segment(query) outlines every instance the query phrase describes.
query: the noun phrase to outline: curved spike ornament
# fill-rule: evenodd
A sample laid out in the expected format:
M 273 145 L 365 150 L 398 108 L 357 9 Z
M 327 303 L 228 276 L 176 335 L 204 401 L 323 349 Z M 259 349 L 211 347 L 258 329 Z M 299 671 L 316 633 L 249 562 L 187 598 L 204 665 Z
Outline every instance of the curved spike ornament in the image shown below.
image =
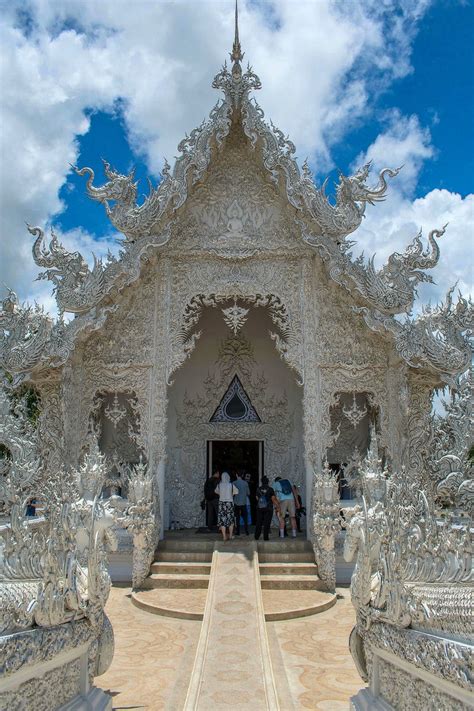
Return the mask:
M 41 267 L 46 267 L 46 271 L 40 273 L 36 279 L 47 279 L 53 282 L 59 312 L 83 313 L 88 311 L 99 302 L 104 295 L 105 291 L 104 271 L 101 260 L 94 258 L 94 266 L 92 272 L 79 252 L 68 252 L 59 241 L 52 229 L 51 238 L 48 249 L 45 245 L 45 239 L 43 231 L 38 227 L 32 227 L 27 224 L 28 231 L 36 238 L 32 249 L 34 262 Z

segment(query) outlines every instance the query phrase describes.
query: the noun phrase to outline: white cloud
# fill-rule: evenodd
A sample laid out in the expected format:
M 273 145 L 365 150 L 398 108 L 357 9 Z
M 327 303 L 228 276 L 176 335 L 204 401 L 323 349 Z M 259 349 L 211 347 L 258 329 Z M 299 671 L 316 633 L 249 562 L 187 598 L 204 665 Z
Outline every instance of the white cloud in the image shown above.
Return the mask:
M 393 251 L 403 251 L 422 227 L 425 238 L 432 229 L 440 229 L 449 222 L 448 228 L 440 241 L 441 258 L 437 266 L 430 274 L 437 284 L 421 284 L 418 289 L 419 299 L 417 304 L 430 300 L 435 303 L 442 300 L 448 288 L 457 281 L 460 289 L 466 296 L 473 293 L 472 273 L 474 236 L 473 232 L 474 216 L 474 194 L 463 196 L 444 189 L 434 189 L 424 196 L 414 199 L 413 194 L 423 162 L 435 154 L 428 129 L 421 127 L 416 116 L 404 117 L 397 112 L 391 115 L 386 131 L 378 136 L 365 154 L 358 157 L 357 164 L 373 159 L 374 173 L 387 166 L 405 165 L 399 175 L 391 181 L 385 202 L 369 207 L 361 226 L 353 236 L 357 243 L 355 254 L 365 251 L 366 255 L 376 254 L 376 264 L 380 266 Z
M 435 155 L 435 150 L 431 143 L 431 137 L 429 129 L 422 127 L 417 116 L 404 116 L 396 109 L 387 114 L 387 129 L 377 137 L 364 154 L 360 154 L 353 164 L 354 168 L 370 160 L 375 171 L 379 171 L 386 167 L 388 161 L 391 168 L 403 167 L 393 184 L 393 189 L 404 195 L 411 195 L 416 187 L 419 173 L 424 161 L 431 158 Z
M 167 3 L 117 0 L 86 2 L 79 0 L 33 0 L 29 3 L 12 1 L 4 7 L 0 31 L 2 55 L 1 160 L 4 167 L 1 179 L 2 256 L 0 278 L 19 291 L 20 296 L 44 294 L 44 284 L 35 285 L 43 291 L 32 291 L 31 280 L 37 273 L 30 256 L 31 239 L 24 227 L 24 220 L 40 225 L 64 209 L 58 196 L 70 164 L 78 160 L 77 138 L 89 130 L 88 108 L 111 110 L 118 97 L 124 100 L 124 116 L 132 145 L 145 158 L 152 173 L 157 175 L 164 155 L 172 160 L 179 140 L 205 117 L 218 96 L 209 84 L 230 49 L 233 31 L 233 0 L 218 3 L 201 1 Z M 300 158 L 309 155 L 321 171 L 331 167 L 331 146 L 361 118 L 369 116 L 373 94 L 411 71 L 410 54 L 417 23 L 427 7 L 428 0 L 389 1 L 359 0 L 339 4 L 324 0 L 316 2 L 293 2 L 278 0 L 270 4 L 240 4 L 241 37 L 245 53 L 264 82 L 258 99 L 267 113 L 296 142 Z M 403 152 L 412 158 L 400 180 L 406 192 L 413 188 L 420 163 L 432 155 L 429 140 L 415 118 L 398 117 L 398 135 L 393 118 L 390 131 L 371 147 L 375 163 L 386 149 L 401 162 Z M 76 231 L 75 235 L 86 252 L 97 245 Z M 370 216 L 363 227 L 370 230 Z
M 370 209 L 366 218 L 354 237 L 359 240 L 359 247 L 364 246 L 367 255 L 377 251 L 377 264 L 385 261 L 389 254 L 395 251 L 403 251 L 421 227 L 426 238 L 430 230 L 440 228 L 449 223 L 446 232 L 439 241 L 441 256 L 437 267 L 430 273 L 436 284 L 421 284 L 418 289 L 419 299 L 418 303 L 430 301 L 435 304 L 443 299 L 449 287 L 458 281 L 458 287 L 465 296 L 474 295 L 473 286 L 474 204 L 474 195 L 463 196 L 446 190 L 434 189 L 423 197 L 411 201 L 396 194 L 389 196 L 386 203 Z

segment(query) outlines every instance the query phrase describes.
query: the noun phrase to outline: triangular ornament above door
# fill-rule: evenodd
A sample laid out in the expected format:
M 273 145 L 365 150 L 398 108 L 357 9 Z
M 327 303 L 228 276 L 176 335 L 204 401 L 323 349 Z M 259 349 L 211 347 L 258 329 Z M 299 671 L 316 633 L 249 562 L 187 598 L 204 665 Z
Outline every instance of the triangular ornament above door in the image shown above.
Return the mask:
M 210 422 L 261 422 L 261 420 L 252 404 L 237 375 L 235 375 L 230 384 L 227 390 L 210 420 Z

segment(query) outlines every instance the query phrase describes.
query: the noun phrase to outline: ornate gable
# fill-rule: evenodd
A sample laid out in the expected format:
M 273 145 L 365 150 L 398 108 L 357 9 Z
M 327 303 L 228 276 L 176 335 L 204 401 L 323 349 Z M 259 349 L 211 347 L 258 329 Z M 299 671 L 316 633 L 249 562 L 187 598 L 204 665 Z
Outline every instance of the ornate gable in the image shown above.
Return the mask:
M 192 190 L 186 202 L 179 211 L 172 227 L 172 237 L 166 249 L 177 256 L 196 254 L 206 254 L 227 259 L 245 259 L 270 252 L 274 254 L 289 253 L 307 253 L 312 251 L 302 242 L 300 232 L 293 218 L 294 209 L 288 210 L 288 203 L 280 194 L 269 174 L 258 160 L 258 156 L 243 131 L 242 125 L 239 121 L 233 125 L 221 150 L 213 156 L 205 176 Z
M 88 175 L 86 186 L 89 197 L 102 203 L 112 224 L 125 236 L 119 258 L 109 257 L 105 263 L 96 260 L 92 271 L 78 252 L 68 253 L 53 234 L 48 246 L 40 228 L 29 228 L 35 238 L 32 256 L 38 265 L 47 269 L 41 276 L 52 281 L 59 311 L 77 314 L 69 325 L 60 320 L 55 326 L 43 312 L 19 305 L 14 294 L 5 299 L 0 310 L 0 364 L 12 372 L 25 373 L 39 366 L 56 367 L 66 362 L 83 334 L 100 328 L 116 305 L 118 293 L 139 278 L 149 252 L 181 255 L 196 253 L 239 261 L 270 252 L 290 256 L 300 253 L 316 253 L 326 263 L 328 276 L 348 292 L 355 308 L 370 329 L 381 332 L 410 366 L 427 369 L 446 382 L 470 364 L 470 350 L 465 337 L 472 322 L 472 303 L 461 298 L 454 305 L 449 294 L 445 305 L 426 311 L 420 319 L 395 320 L 394 315 L 411 313 L 418 283 L 432 280 L 424 271 L 435 267 L 440 256 L 437 241 L 445 230 L 432 230 L 426 250 L 418 233 L 403 253 L 393 253 L 383 267 L 376 270 L 373 259 L 354 258 L 347 237 L 360 225 L 367 205 L 384 199 L 387 189 L 387 177 L 395 177 L 399 169 L 383 169 L 375 186 L 368 186 L 370 165 L 365 165 L 352 176 L 340 176 L 334 204 L 327 199 L 324 186 L 318 188 L 306 163 L 300 170 L 294 158 L 295 146 L 279 129 L 265 121 L 263 111 L 249 94 L 261 87 L 260 80 L 250 67 L 244 72 L 241 66 L 242 56 L 237 28 L 229 70 L 225 64 L 212 83 L 223 95 L 206 120 L 178 145 L 179 155 L 172 170 L 166 162 L 159 186 L 152 188 L 143 204 L 136 205 L 137 186 L 133 173 L 121 175 L 105 162 L 106 184 L 95 187 L 91 168 L 76 169 L 80 175 Z

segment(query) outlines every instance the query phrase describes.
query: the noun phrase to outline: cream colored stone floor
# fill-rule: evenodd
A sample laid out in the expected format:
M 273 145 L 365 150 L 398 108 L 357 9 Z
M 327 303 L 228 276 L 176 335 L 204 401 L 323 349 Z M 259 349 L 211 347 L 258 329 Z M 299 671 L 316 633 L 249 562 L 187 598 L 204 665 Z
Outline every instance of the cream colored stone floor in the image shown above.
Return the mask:
M 130 589 L 113 587 L 106 609 L 115 631 L 115 655 L 109 672 L 96 679 L 96 686 L 113 693 L 113 706 L 117 711 L 138 709 L 176 711 L 182 709 L 192 668 L 201 622 L 175 619 L 152 615 L 133 606 L 129 598 Z M 348 649 L 348 636 L 355 620 L 348 589 L 342 589 L 337 592 L 342 596 L 332 609 L 311 617 L 267 623 L 267 627 L 274 671 L 280 696 L 280 711 L 307 709 L 321 711 L 346 711 L 349 707 L 349 698 L 364 684 L 357 673 Z M 232 663 L 232 651 L 229 655 L 229 668 L 237 668 Z M 222 711 L 214 705 L 212 711 Z
M 150 614 L 135 607 L 130 600 L 130 588 L 113 587 L 106 607 L 106 611 L 111 621 L 115 636 L 115 652 L 113 662 L 106 674 L 96 678 L 95 685 L 113 694 L 113 710 L 136 709 L 179 711 L 182 707 L 185 699 L 201 625 L 199 621 L 172 619 Z
M 270 641 L 274 671 L 277 675 L 278 663 L 283 664 L 294 709 L 307 709 L 321 711 L 347 711 L 349 707 L 349 698 L 357 692 L 364 684 L 357 672 L 348 648 L 348 638 L 355 621 L 355 614 L 350 599 L 350 591 L 345 588 L 338 590 L 339 599 L 332 608 L 314 616 L 291 620 L 266 623 Z M 291 705 L 286 709 L 282 704 L 282 711 L 290 711 Z

